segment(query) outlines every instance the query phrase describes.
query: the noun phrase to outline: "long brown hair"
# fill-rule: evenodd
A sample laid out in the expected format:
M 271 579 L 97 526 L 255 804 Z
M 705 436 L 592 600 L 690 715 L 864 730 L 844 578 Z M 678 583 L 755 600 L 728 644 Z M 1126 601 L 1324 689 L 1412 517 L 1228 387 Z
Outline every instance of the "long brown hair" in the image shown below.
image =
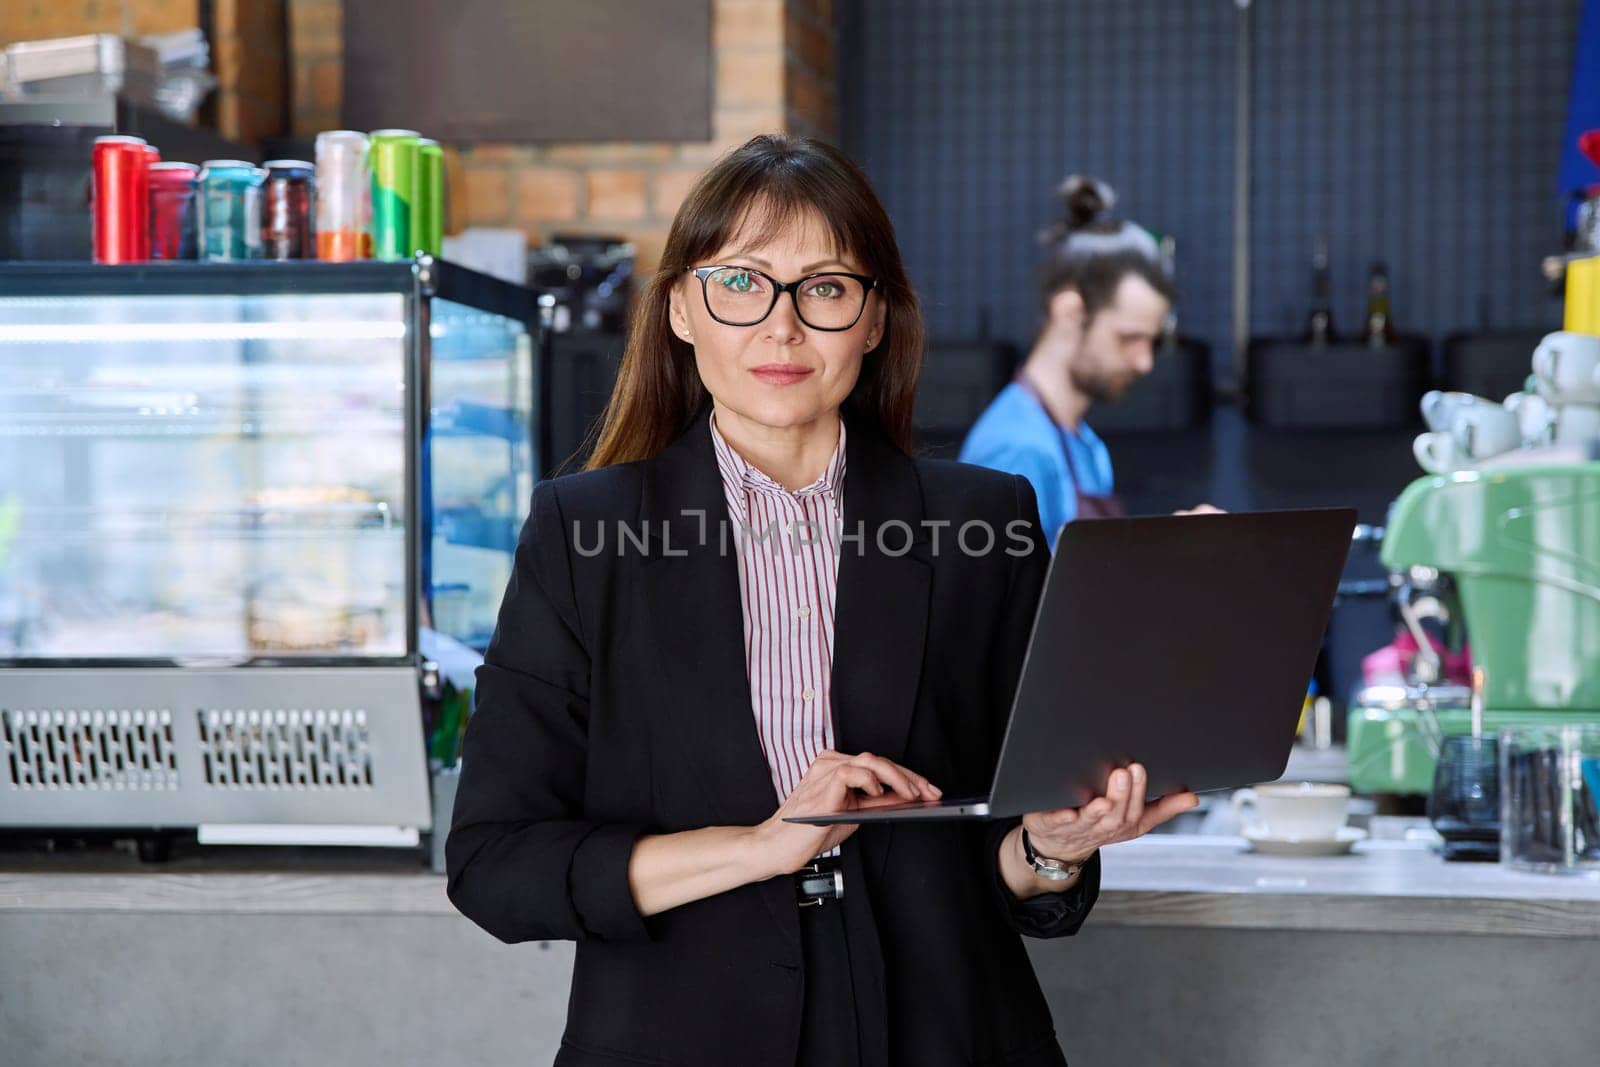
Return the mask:
M 669 323 L 669 292 L 691 266 L 718 250 L 759 216 L 759 230 L 744 234 L 752 244 L 771 240 L 799 221 L 805 212 L 816 211 L 828 228 L 838 253 L 852 255 L 878 283 L 877 294 L 888 305 L 883 340 L 864 358 L 860 375 L 845 404 L 875 419 L 888 439 L 903 451 L 910 452 L 914 396 L 922 355 L 924 330 L 920 306 L 907 278 L 889 218 L 863 172 L 838 149 L 819 140 L 782 134 L 758 135 L 722 158 L 702 175 L 681 205 L 671 227 L 658 270 L 642 290 L 634 308 L 630 335 L 596 443 L 585 470 L 654 456 L 682 433 L 709 396 L 696 370 L 693 347 L 674 334 Z

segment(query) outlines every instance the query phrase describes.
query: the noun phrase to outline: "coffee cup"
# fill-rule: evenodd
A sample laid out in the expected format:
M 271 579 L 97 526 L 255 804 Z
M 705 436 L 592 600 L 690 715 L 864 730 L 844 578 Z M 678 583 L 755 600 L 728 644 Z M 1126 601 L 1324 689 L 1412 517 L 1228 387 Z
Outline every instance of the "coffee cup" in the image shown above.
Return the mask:
M 1535 393 L 1519 392 L 1506 397 L 1503 405 L 1516 416 L 1524 445 L 1548 444 L 1554 422 L 1555 410 L 1545 398 Z
M 1584 445 L 1600 435 L 1600 404 L 1565 404 L 1555 410 L 1553 435 L 1556 443 L 1566 445 Z
M 1426 424 L 1431 431 L 1450 431 L 1461 411 L 1476 404 L 1487 402 L 1486 399 L 1470 393 L 1433 390 L 1425 394 L 1420 403 L 1420 409 Z
M 1425 432 L 1415 439 L 1413 447 L 1415 459 L 1424 470 L 1434 474 L 1447 474 L 1460 469 L 1465 465 L 1466 459 L 1454 435 L 1446 430 Z
M 1348 786 L 1328 783 L 1297 782 L 1293 783 L 1274 783 L 1238 790 L 1232 795 L 1232 805 L 1243 830 L 1251 836 L 1309 840 L 1332 840 L 1347 822 L 1347 808 L 1351 792 Z M 1247 820 L 1245 811 L 1252 807 L 1254 817 Z
M 1500 404 L 1484 401 L 1462 407 L 1457 414 L 1451 431 L 1464 457 L 1470 460 L 1480 460 L 1514 449 L 1522 443 L 1521 425 L 1517 414 Z
M 1545 336 L 1533 355 L 1532 368 L 1539 381 L 1539 391 L 1554 403 L 1600 403 L 1600 337 L 1566 331 L 1558 331 Z

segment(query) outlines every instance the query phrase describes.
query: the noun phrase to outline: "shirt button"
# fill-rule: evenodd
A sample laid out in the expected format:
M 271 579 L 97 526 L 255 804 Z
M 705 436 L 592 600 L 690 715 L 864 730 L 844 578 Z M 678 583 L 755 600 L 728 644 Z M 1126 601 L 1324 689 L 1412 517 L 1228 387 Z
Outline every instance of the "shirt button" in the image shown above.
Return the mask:
M 802 696 L 805 701 L 809 701 L 813 699 L 815 695 L 814 689 L 811 687 L 807 687 L 802 691 Z
M 797 609 L 797 616 L 802 619 L 810 617 L 811 609 L 809 605 L 802 604 Z

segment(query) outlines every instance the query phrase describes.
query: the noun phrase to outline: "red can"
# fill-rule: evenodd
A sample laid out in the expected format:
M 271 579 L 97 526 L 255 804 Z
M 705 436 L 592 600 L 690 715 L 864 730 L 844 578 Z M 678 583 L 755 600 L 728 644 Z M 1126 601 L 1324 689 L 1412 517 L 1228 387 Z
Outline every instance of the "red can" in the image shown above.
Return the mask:
M 93 258 L 95 262 L 111 264 L 142 261 L 147 247 L 148 181 L 149 147 L 142 138 L 120 135 L 97 137 L 92 151 L 93 193 Z
M 262 194 L 262 254 L 264 258 L 276 260 L 316 259 L 316 242 L 313 222 L 314 212 L 315 169 L 310 162 L 296 160 L 271 160 L 263 165 L 267 173 Z
M 197 259 L 196 194 L 199 167 L 192 163 L 178 162 L 155 163 L 149 168 L 150 259 L 155 260 Z
M 161 161 L 160 153 L 156 148 L 146 143 L 146 168 L 142 180 L 142 189 L 136 193 L 142 211 L 137 230 L 140 242 L 138 259 L 147 262 L 151 257 L 149 201 L 149 169 Z

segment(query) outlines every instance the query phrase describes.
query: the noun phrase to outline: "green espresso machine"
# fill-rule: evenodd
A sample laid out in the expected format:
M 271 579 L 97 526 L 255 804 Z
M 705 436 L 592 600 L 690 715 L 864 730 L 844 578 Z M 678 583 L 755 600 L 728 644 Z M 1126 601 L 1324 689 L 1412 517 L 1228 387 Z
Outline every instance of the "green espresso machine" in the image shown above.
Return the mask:
M 1455 597 L 1450 609 L 1463 624 L 1475 668 L 1484 670 L 1483 700 L 1485 733 L 1510 725 L 1600 721 L 1600 461 L 1564 465 L 1501 467 L 1422 478 L 1409 485 L 1394 504 L 1383 537 L 1381 559 L 1393 574 L 1432 570 L 1448 578 Z M 1470 733 L 1470 712 L 1462 700 L 1431 701 L 1423 699 L 1353 702 L 1348 717 L 1348 750 L 1352 788 L 1364 792 L 1426 794 L 1431 789 L 1439 736 Z

